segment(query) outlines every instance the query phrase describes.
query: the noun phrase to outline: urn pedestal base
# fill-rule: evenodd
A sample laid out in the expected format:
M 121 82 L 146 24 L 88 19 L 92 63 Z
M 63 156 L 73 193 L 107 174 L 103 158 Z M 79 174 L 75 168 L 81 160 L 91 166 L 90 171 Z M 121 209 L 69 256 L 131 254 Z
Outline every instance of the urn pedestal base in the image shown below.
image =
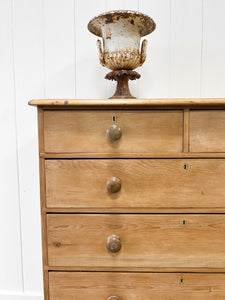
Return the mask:
M 128 80 L 135 80 L 140 78 L 141 76 L 140 74 L 134 71 L 130 70 L 116 70 L 109 73 L 105 76 L 105 79 L 118 81 L 117 82 L 117 85 L 115 94 L 111 97 L 108 99 L 117 99 L 134 98 L 134 99 L 137 97 L 132 96 L 129 90 Z

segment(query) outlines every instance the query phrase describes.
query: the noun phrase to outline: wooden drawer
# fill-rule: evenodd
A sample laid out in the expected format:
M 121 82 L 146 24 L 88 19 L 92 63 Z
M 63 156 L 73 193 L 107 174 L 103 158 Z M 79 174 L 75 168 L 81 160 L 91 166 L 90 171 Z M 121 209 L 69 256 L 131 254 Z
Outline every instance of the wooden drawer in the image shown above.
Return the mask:
M 131 153 L 164 152 L 182 152 L 183 112 L 178 110 L 166 111 L 93 111 L 57 110 L 55 111 L 44 111 L 44 146 L 45 152 L 54 153 L 58 152 L 63 153 L 69 152 L 80 153 Z M 111 142 L 107 135 L 107 130 L 113 125 L 120 126 L 122 134 L 120 139 Z M 115 115 L 115 122 L 112 120 Z
M 201 110 L 203 111 L 195 110 L 190 110 L 190 152 L 225 152 L 225 110 Z
M 182 214 L 149 215 L 97 214 L 49 214 L 47 218 L 48 254 L 49 266 L 73 266 L 82 269 L 82 267 L 127 268 L 140 268 L 144 269 L 171 268 L 175 269 L 180 268 L 198 269 L 201 268 L 225 268 L 225 216 L 221 214 L 213 215 L 204 215 L 198 214 L 194 215 Z M 107 249 L 107 246 L 113 251 L 120 250 L 112 253 Z
M 45 161 L 46 173 L 46 199 L 48 207 L 65 208 L 159 208 L 216 208 L 225 207 L 225 191 L 224 187 L 225 177 L 225 159 L 112 159 L 50 160 Z M 113 176 L 121 181 L 112 180 Z
M 49 278 L 50 300 L 88 300 L 90 299 L 105 300 L 169 300 L 173 299 L 180 300 L 225 300 L 225 274 L 202 274 L 162 273 L 115 273 L 109 272 L 105 273 L 99 272 L 95 273 L 57 272 L 49 272 Z M 119 298 L 110 298 L 113 296 L 117 296 Z

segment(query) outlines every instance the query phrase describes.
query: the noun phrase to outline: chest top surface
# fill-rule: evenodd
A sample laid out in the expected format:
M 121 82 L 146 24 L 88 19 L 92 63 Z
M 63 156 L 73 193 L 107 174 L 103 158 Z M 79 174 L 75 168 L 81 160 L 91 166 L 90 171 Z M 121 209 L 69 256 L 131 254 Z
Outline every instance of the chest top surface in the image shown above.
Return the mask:
M 153 109 L 186 108 L 215 109 L 225 109 L 225 98 L 203 98 L 205 99 L 197 98 L 170 98 L 168 99 L 53 99 L 33 100 L 29 101 L 29 104 L 35 106 L 41 106 L 47 108 L 63 108 L 86 109 Z

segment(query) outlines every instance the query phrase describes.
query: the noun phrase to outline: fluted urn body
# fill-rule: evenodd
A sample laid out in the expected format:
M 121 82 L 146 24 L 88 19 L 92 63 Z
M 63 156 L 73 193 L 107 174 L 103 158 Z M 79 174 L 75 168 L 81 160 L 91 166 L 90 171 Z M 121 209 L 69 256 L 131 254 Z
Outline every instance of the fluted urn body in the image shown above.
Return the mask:
M 140 50 L 140 41 L 141 37 L 150 33 L 155 29 L 155 23 L 150 17 L 141 13 L 132 11 L 112 11 L 99 15 L 91 20 L 88 25 L 88 29 L 94 34 L 101 37 L 103 41 L 103 48 L 99 39 L 98 41 L 99 57 L 102 65 L 112 70 L 132 70 L 142 65 L 146 58 L 146 51 L 147 41 L 144 39 Z

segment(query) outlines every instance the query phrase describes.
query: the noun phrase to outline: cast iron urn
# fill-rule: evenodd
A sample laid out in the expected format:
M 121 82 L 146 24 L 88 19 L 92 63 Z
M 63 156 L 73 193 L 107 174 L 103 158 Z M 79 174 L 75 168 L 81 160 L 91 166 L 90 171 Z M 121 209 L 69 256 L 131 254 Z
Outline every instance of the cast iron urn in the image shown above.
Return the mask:
M 89 31 L 103 39 L 103 47 L 100 40 L 97 41 L 97 47 L 98 45 L 100 63 L 112 71 L 106 75 L 106 79 L 117 81 L 117 88 L 115 94 L 110 98 L 135 98 L 130 93 L 128 84 L 128 80 L 134 80 L 140 78 L 140 74 L 133 70 L 145 63 L 146 58 L 147 40 L 144 38 L 140 48 L 141 38 L 142 37 L 149 34 L 156 28 L 155 22 L 148 16 L 140 12 L 124 10 L 119 10 L 115 11 L 112 11 L 101 14 L 93 18 L 88 24 Z

